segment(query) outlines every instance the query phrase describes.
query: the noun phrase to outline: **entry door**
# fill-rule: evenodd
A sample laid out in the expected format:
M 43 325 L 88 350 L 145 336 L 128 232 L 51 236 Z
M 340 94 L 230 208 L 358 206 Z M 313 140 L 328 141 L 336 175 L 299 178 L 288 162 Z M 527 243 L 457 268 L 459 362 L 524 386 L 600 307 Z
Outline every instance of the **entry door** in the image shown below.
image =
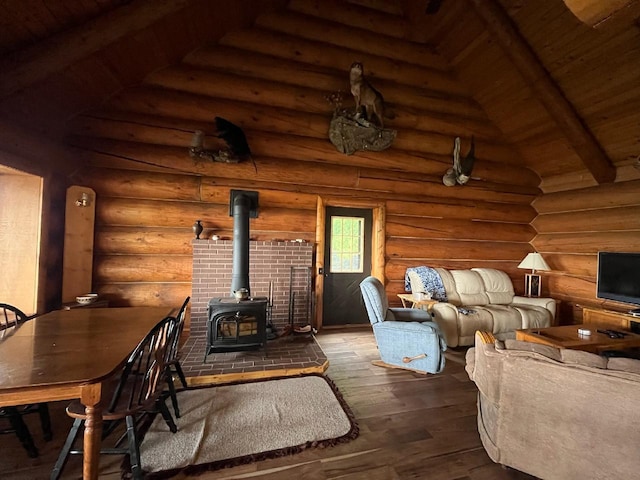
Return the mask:
M 372 210 L 368 209 L 357 209 L 338 207 L 326 207 L 324 275 L 323 310 L 323 325 L 342 325 L 368 323 L 368 318 L 359 287 L 360 282 L 371 274 Z

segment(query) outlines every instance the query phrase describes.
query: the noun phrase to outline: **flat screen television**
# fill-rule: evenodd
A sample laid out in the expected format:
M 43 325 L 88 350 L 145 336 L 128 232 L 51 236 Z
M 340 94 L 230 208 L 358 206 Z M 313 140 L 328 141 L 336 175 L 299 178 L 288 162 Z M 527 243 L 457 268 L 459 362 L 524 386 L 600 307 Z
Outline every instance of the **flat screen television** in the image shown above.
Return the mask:
M 598 252 L 597 279 L 597 297 L 603 299 L 607 299 L 636 305 L 640 305 L 640 253 Z

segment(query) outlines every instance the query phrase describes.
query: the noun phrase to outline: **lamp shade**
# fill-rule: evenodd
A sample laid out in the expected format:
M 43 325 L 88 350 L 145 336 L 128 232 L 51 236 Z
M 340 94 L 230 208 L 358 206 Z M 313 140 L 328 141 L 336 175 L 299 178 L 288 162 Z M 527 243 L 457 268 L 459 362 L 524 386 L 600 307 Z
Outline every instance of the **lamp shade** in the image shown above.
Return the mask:
M 532 269 L 535 273 L 535 270 L 540 270 L 545 271 L 550 269 L 548 265 L 543 258 L 539 253 L 533 252 L 535 253 L 529 253 L 518 266 L 518 268 L 527 269 Z

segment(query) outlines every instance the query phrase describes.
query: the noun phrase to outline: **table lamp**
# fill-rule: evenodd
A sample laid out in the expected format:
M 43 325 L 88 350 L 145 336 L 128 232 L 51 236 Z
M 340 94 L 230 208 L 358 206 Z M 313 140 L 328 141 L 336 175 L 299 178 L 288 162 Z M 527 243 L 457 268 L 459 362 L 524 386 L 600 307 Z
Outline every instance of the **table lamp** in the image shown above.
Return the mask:
M 546 271 L 551 269 L 540 254 L 536 252 L 528 253 L 528 254 L 518 266 L 518 268 L 531 269 L 532 273 L 525 275 L 525 292 L 528 297 L 539 297 L 541 289 L 541 280 L 540 275 L 535 274 L 535 270 Z

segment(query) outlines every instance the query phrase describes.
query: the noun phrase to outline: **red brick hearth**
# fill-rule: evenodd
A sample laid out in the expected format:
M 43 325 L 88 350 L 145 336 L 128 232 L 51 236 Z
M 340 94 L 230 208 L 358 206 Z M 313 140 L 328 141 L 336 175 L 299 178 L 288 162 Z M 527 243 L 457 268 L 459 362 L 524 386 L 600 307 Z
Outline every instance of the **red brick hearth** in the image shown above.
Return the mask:
M 183 357 L 181 363 L 190 383 L 194 384 L 220 380 L 222 376 L 246 378 L 294 374 L 309 371 L 323 371 L 326 367 L 326 357 L 311 335 L 287 335 L 268 342 L 268 348 L 243 352 L 211 353 L 204 362 L 204 353 L 206 349 L 207 313 L 208 301 L 215 297 L 231 297 L 232 259 L 232 240 L 193 240 L 193 267 L 189 338 L 182 349 Z M 269 321 L 280 335 L 292 326 L 310 325 L 313 312 L 311 281 L 314 250 L 313 245 L 308 243 L 273 241 L 251 241 L 249 268 L 251 295 L 255 297 L 272 297 L 272 305 Z
M 189 384 L 191 385 L 247 379 L 292 375 L 303 373 L 323 373 L 329 365 L 326 356 L 311 334 L 290 334 L 267 342 L 267 349 L 262 349 L 248 351 L 221 353 L 213 353 L 207 356 L 206 363 L 203 362 L 206 339 L 202 337 L 198 339 L 190 337 L 182 349 L 182 356 L 181 364 Z

